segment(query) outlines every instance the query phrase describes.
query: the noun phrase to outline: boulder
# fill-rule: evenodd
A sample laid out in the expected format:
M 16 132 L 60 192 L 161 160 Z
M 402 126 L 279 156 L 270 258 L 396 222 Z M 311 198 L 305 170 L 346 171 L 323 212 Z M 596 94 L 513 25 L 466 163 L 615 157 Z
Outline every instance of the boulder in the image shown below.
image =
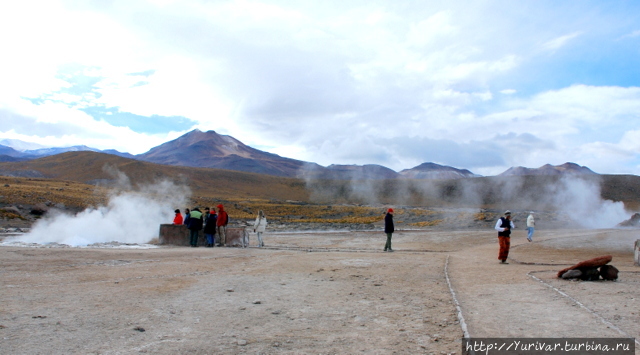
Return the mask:
M 580 278 L 582 275 L 582 271 L 581 271 L 578 269 L 572 269 L 574 270 L 569 270 L 562 275 L 561 278 L 566 279 L 573 279 Z
M 605 280 L 617 280 L 619 270 L 615 267 L 611 265 L 603 265 L 600 269 L 599 273 L 601 277 Z
M 586 268 L 581 268 L 576 270 L 580 270 L 582 275 L 581 275 L 580 279 L 584 281 L 596 281 L 600 279 L 600 273 L 597 267 L 584 267 Z
M 557 275 L 558 278 L 561 278 L 563 274 L 570 270 L 576 269 L 580 269 L 584 273 L 585 270 L 593 267 L 597 268 L 604 265 L 608 264 L 612 259 L 612 255 L 607 255 L 605 256 L 597 257 L 592 259 L 586 260 L 572 266 L 559 271 Z

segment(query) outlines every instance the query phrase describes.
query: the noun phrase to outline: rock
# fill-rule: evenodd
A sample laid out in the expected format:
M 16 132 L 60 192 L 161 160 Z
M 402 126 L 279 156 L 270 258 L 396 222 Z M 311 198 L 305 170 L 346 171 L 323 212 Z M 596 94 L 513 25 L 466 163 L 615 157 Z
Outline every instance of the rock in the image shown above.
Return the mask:
M 603 265 L 600 269 L 599 273 L 601 277 L 605 280 L 617 280 L 619 270 L 615 267 L 611 265 Z
M 580 278 L 582 275 L 582 271 L 581 271 L 578 269 L 572 269 L 574 270 L 569 270 L 562 275 L 561 278 L 564 279 L 573 279 Z
M 608 255 L 604 256 L 598 257 L 584 261 L 572 266 L 559 271 L 557 275 L 558 278 L 561 278 L 564 273 L 570 270 L 577 269 L 581 269 L 584 274 L 585 269 L 596 267 L 596 268 L 604 265 L 608 263 L 612 260 L 612 255 Z
M 640 213 L 635 213 L 630 219 L 622 222 L 617 225 L 620 227 L 639 227 L 640 225 Z
M 589 267 L 585 268 L 581 268 L 579 269 L 582 273 L 581 279 L 585 281 L 595 281 L 600 279 L 600 274 L 597 267 Z

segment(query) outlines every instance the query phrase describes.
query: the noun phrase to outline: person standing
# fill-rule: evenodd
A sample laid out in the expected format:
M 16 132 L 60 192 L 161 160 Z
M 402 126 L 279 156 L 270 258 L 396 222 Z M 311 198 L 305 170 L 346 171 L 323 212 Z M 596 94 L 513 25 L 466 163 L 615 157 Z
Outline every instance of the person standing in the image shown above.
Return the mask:
M 190 211 L 187 207 L 185 210 L 185 216 L 183 220 L 183 224 L 187 225 L 188 226 L 190 215 Z
M 529 242 L 532 242 L 532 238 L 534 233 L 535 227 L 535 220 L 533 215 L 534 213 L 532 210 L 527 218 L 527 231 L 528 233 L 527 238 Z
M 180 209 L 177 209 L 173 212 L 175 212 L 175 214 L 173 222 L 174 225 L 182 225 L 183 223 L 183 218 L 181 214 Z
M 265 232 L 268 223 L 263 211 L 261 210 L 260 210 L 254 224 L 254 230 L 257 234 L 258 243 L 258 247 L 263 247 L 264 245 L 262 237 L 262 233 Z
M 217 219 L 217 215 L 214 208 L 208 215 L 205 221 L 204 234 L 206 239 L 207 247 L 214 247 L 215 243 L 215 237 L 217 225 L 216 224 Z
M 394 251 L 391 246 L 391 241 L 394 230 L 393 214 L 394 212 L 392 208 L 389 208 L 386 214 L 384 219 L 385 221 L 385 228 L 384 232 L 386 233 L 387 238 L 386 243 L 384 249 L 384 251 L 392 252 Z
M 226 243 L 226 230 L 229 218 L 227 213 L 224 209 L 223 204 L 217 205 L 218 210 L 218 214 L 216 223 L 217 227 L 217 231 L 220 239 L 220 245 L 225 247 Z
M 198 247 L 198 235 L 203 226 L 203 215 L 197 207 L 190 211 L 190 212 L 187 226 L 190 232 L 190 243 L 191 247 Z
M 515 225 L 511 220 L 511 213 L 508 209 L 504 214 L 504 217 L 502 217 L 496 222 L 495 229 L 498 231 L 499 249 L 498 259 L 500 260 L 502 264 L 508 264 L 507 260 L 509 252 L 510 246 L 510 238 L 511 230 L 515 229 Z

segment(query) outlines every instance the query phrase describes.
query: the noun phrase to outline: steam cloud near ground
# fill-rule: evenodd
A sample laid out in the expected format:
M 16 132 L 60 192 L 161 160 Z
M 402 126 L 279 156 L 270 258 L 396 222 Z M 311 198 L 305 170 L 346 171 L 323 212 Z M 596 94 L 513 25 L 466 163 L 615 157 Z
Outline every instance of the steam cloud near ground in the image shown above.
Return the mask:
M 625 210 L 623 203 L 605 200 L 601 197 L 600 180 L 594 176 L 585 177 L 570 175 L 558 178 L 542 177 L 529 178 L 516 176 L 487 178 L 471 178 L 455 180 L 418 180 L 404 179 L 382 180 L 364 180 L 358 177 L 345 181 L 315 179 L 307 176 L 306 181 L 312 199 L 317 202 L 337 201 L 339 203 L 358 203 L 391 207 L 411 206 L 428 208 L 433 207 L 475 208 L 479 210 L 488 206 L 498 209 L 505 209 L 525 211 L 555 211 L 566 218 L 575 225 L 590 229 L 613 228 L 630 217 L 631 213 Z
M 175 209 L 179 206 L 184 206 L 190 195 L 190 190 L 184 186 L 180 186 L 168 181 L 161 181 L 150 185 L 134 187 L 126 176 L 120 172 L 114 172 L 118 186 L 106 205 L 87 209 L 75 215 L 63 214 L 52 215 L 36 222 L 30 232 L 13 240 L 22 242 L 43 244 L 54 243 L 64 244 L 72 246 L 84 246 L 96 243 L 116 242 L 142 244 L 147 243 L 158 236 L 159 225 L 169 223 L 173 220 Z

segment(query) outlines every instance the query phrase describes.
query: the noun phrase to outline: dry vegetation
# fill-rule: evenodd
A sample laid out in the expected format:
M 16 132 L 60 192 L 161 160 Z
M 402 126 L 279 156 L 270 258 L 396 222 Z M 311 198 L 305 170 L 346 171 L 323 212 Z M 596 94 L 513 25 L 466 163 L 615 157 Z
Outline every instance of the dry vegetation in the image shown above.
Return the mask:
M 63 208 L 78 209 L 83 209 L 87 207 L 106 203 L 108 190 L 104 188 L 75 182 L 50 179 L 17 178 L 0 176 L 0 203 L 7 205 L 23 205 L 36 206 L 41 205 L 49 207 L 56 206 Z

